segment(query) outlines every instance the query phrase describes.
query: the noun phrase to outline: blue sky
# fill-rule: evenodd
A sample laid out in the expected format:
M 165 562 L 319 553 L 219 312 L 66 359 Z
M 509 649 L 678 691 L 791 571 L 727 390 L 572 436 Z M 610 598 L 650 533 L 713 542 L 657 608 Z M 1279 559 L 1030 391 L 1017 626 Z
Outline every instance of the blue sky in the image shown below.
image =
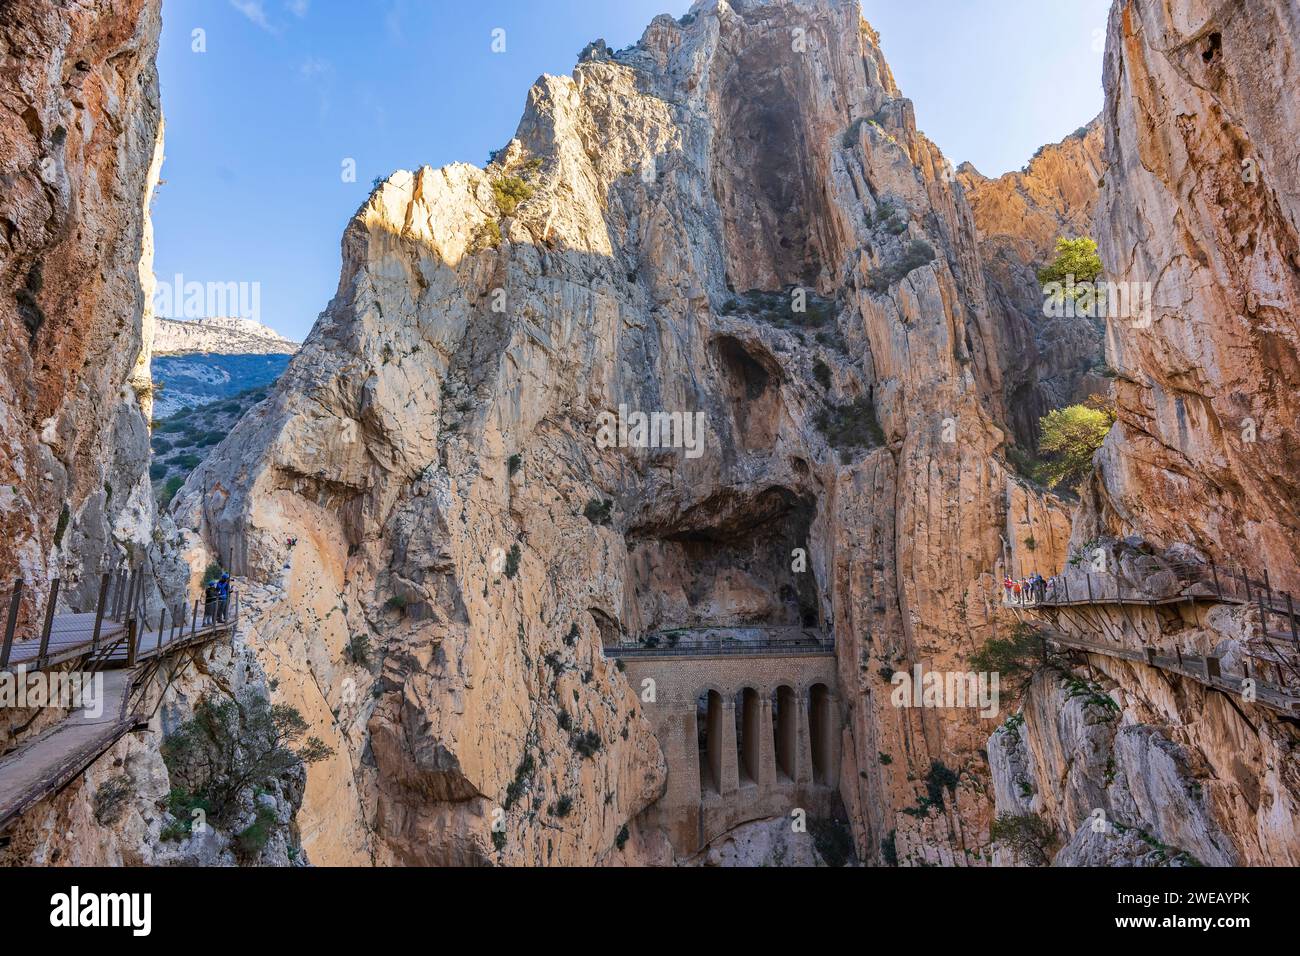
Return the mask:
M 155 271 L 160 281 L 259 283 L 261 320 L 288 336 L 303 339 L 337 288 L 342 230 L 378 177 L 400 168 L 468 161 L 480 164 L 513 134 L 529 88 L 540 73 L 569 73 L 582 46 L 599 36 L 616 48 L 635 42 L 656 13 L 683 14 L 688 0 L 165 0 L 160 67 L 166 121 L 166 160 L 153 209 L 156 245 Z M 1060 139 L 1099 113 L 1101 54 L 1096 32 L 1104 29 L 1109 0 L 863 0 L 864 14 L 882 34 L 883 47 L 903 92 L 915 101 L 918 124 L 956 163 L 969 159 L 988 176 L 1019 168 L 1042 143 Z M 492 52 L 495 29 L 504 29 L 505 52 Z M 355 181 L 344 181 L 347 160 L 355 161 Z

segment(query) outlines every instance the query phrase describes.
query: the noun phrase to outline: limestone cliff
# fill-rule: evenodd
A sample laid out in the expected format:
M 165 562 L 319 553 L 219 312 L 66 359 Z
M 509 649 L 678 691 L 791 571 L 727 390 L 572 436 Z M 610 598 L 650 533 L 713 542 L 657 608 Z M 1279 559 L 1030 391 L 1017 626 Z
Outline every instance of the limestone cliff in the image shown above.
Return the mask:
M 1107 359 L 1117 373 L 1118 423 L 1101 454 L 1092 510 L 1080 534 L 1139 532 L 1162 546 L 1184 541 L 1226 562 L 1271 569 L 1276 587 L 1300 589 L 1295 543 L 1300 524 L 1300 394 L 1294 386 L 1300 369 L 1300 132 L 1294 52 L 1300 33 L 1300 8 L 1288 0 L 1241 4 L 1131 0 L 1115 4 L 1110 20 L 1105 67 L 1106 176 L 1098 213 L 1100 251 L 1108 277 L 1154 284 L 1152 322 L 1111 321 L 1107 330 Z
M 187 570 L 176 556 L 176 529 L 156 514 L 149 473 L 152 234 L 147 210 L 162 161 L 162 121 L 155 61 L 160 25 L 159 0 L 103 0 L 88 5 L 18 0 L 0 5 L 0 390 L 0 584 L 7 607 L 13 575 L 26 585 L 20 637 L 33 633 L 53 578 L 62 580 L 57 612 L 93 610 L 101 572 L 123 563 L 146 571 L 144 605 L 153 622 L 165 596 L 171 609 L 186 602 L 181 590 Z M 89 865 L 287 863 L 298 856 L 293 820 L 305 780 L 301 765 L 238 793 L 222 826 L 182 837 L 167 800 L 174 785 L 161 755 L 162 736 L 177 729 L 204 694 L 266 693 L 263 672 L 236 647 L 206 647 L 193 662 L 172 660 L 141 678 L 148 725 L 126 734 L 84 772 L 7 824 L 0 864 Z M 61 707 L 5 707 L 0 750 L 7 756 L 67 716 Z M 266 841 L 254 853 L 248 840 L 237 849 L 236 835 L 256 820 Z M 121 688 L 129 672 L 117 669 L 107 678 Z
M 345 230 L 340 288 L 272 396 L 248 415 L 178 494 L 177 513 L 215 554 L 261 584 L 251 644 L 277 681 L 277 698 L 297 704 L 338 752 L 335 761 L 312 767 L 302 816 L 304 841 L 315 861 L 566 863 L 663 858 L 636 818 L 663 790 L 665 770 L 641 703 L 601 647 L 624 636 L 698 624 L 811 624 L 835 633 L 840 664 L 841 794 L 861 857 L 965 864 L 988 859 L 988 769 L 980 753 L 991 725 L 969 710 L 902 710 L 890 704 L 888 672 L 913 666 L 964 671 L 967 654 L 1003 625 L 994 570 L 1005 557 L 1010 503 L 1033 493 L 1010 484 L 999 451 L 1004 441 L 1002 368 L 971 209 L 938 150 L 919 133 L 870 29 L 851 0 L 706 0 L 679 22 L 661 15 L 627 51 L 591 43 L 571 77 L 543 76 L 531 90 L 516 136 L 486 170 L 462 164 L 395 174 L 375 191 Z M 704 414 L 704 449 L 604 447 L 600 424 L 621 409 Z M 951 773 L 950 799 L 925 810 L 926 775 Z M 807 570 L 790 572 L 796 548 L 808 551 Z
M 194 353 L 257 355 L 264 354 L 293 354 L 301 344 L 284 337 L 273 329 L 255 320 L 235 317 L 206 317 L 193 320 L 156 319 L 152 351 L 157 355 L 180 355 Z
M 1093 235 L 1095 210 L 1104 168 L 1101 156 L 1105 136 L 1099 119 L 1062 141 L 1042 148 L 1023 171 L 1009 173 L 992 181 L 966 163 L 957 170 L 974 215 L 990 302 L 1001 335 L 998 348 L 1008 420 L 1018 443 L 1032 451 L 1037 443 L 1037 420 L 1052 409 L 1086 399 L 1093 393 L 1107 394 L 1110 384 L 1100 371 L 1104 339 L 1102 325 L 1084 318 L 1046 317 L 1037 271 L 1053 259 L 1056 239 Z
M 1097 468 L 1073 522 L 1074 553 L 1102 544 L 1111 569 L 1132 545 L 1188 562 L 1247 568 L 1257 580 L 1267 571 L 1274 588 L 1294 590 L 1300 577 L 1295 551 L 1298 511 L 1296 443 L 1297 301 L 1300 291 L 1297 71 L 1293 52 L 1300 37 L 1300 9 L 1285 0 L 1245 4 L 1119 0 L 1111 11 L 1105 67 L 1105 176 L 1096 216 L 1096 235 L 1108 279 L 1153 284 L 1154 308 L 1151 318 L 1114 316 L 1107 323 L 1107 360 L 1116 371 L 1119 419 L 1096 459 Z M 1014 816 L 1038 815 L 1056 835 L 1051 860 L 1063 865 L 1295 864 L 1300 857 L 1300 741 L 1293 718 L 1167 669 L 1088 652 L 1067 669 L 1040 674 L 1027 696 L 1022 713 L 989 740 L 997 811 Z M 1125 642 L 1138 651 L 1159 646 L 1236 661 L 1268 644 L 1258 609 L 1211 602 L 1177 608 L 1098 607 L 1062 612 L 1053 624 L 1076 633 Z M 1290 657 L 1285 635 L 1265 650 L 1274 661 Z
M 94 602 L 100 569 L 120 560 L 146 561 L 161 575 L 165 563 L 154 542 L 154 506 L 148 477 L 150 394 L 149 358 L 152 243 L 146 213 L 161 161 L 162 125 L 155 60 L 160 22 L 158 0 L 122 0 L 72 8 L 43 0 L 14 0 L 0 10 L 0 179 L 0 350 L 0 566 L 28 584 L 24 621 L 39 607 L 53 577 L 61 577 L 65 605 L 79 609 Z

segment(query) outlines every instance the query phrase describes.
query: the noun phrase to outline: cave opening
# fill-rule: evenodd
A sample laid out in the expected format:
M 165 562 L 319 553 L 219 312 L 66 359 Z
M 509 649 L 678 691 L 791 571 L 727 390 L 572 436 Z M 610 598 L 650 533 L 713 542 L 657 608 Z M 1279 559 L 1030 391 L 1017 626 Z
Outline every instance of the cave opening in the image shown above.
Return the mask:
M 806 630 L 822 627 L 824 620 L 815 573 L 807 556 L 815 505 L 812 497 L 775 485 L 752 495 L 722 492 L 666 525 L 638 528 L 629 533 L 629 558 L 637 619 L 644 634 L 669 634 L 673 640 L 754 640 L 799 638 Z

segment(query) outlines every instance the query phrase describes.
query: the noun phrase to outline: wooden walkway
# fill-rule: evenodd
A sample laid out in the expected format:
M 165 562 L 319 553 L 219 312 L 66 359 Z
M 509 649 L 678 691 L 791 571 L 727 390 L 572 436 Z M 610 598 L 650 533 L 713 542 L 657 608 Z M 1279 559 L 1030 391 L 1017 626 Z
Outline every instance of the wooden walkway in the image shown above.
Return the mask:
M 131 704 L 132 693 L 138 682 L 152 673 L 151 661 L 230 633 L 235 625 L 232 621 L 175 633 L 151 631 L 140 634 L 135 666 L 126 667 L 130 650 L 125 637 L 102 649 L 100 656 L 91 662 L 95 672 L 83 675 L 83 679 L 103 679 L 103 708 L 94 718 L 84 709 L 76 711 L 63 720 L 0 758 L 0 830 L 34 804 L 65 787 L 118 740 L 146 719 Z
M 1215 689 L 1242 696 L 1244 680 L 1254 679 L 1254 702 L 1289 716 L 1300 714 L 1300 690 L 1267 682 L 1261 673 L 1250 674 L 1249 670 L 1240 674 L 1222 673 L 1219 658 L 1183 654 L 1178 649 L 1171 653 L 1153 648 L 1142 650 L 1095 643 L 1054 631 L 1044 634 L 1049 643 L 1098 655 L 1138 662 L 1183 676 Z
M 128 701 L 133 680 L 132 671 L 118 670 L 96 675 L 102 678 L 102 711 L 95 717 L 86 708 L 75 712 L 66 719 L 27 741 L 0 760 L 0 830 L 27 809 L 73 780 L 137 723 L 137 716 L 128 712 Z
M 195 602 L 187 611 L 162 612 L 152 627 L 145 622 L 137 585 L 120 576 L 114 596 L 108 574 L 104 576 L 97 613 L 55 614 L 47 610 L 39 638 L 18 636 L 13 626 L 22 584 L 15 587 L 3 651 L 5 661 L 0 670 L 26 681 L 63 679 L 59 665 L 68 665 L 66 677 L 102 685 L 102 698 L 89 700 L 97 714 L 83 707 L 0 757 L 0 831 L 35 804 L 61 790 L 132 729 L 147 720 L 139 711 L 143 694 L 161 659 L 234 632 L 238 615 L 238 594 L 234 590 L 222 610 L 225 620 L 205 622 L 207 609 L 216 617 L 219 608 Z M 57 583 L 48 605 L 52 610 Z
M 93 635 L 96 615 L 92 613 L 72 613 L 53 616 L 44 667 L 53 666 L 83 655 L 94 648 Z M 40 660 L 41 638 L 33 638 L 13 642 L 7 669 L 16 669 L 21 666 L 29 670 L 35 669 Z M 101 622 L 99 646 L 118 641 L 126 635 L 126 625 L 106 620 Z

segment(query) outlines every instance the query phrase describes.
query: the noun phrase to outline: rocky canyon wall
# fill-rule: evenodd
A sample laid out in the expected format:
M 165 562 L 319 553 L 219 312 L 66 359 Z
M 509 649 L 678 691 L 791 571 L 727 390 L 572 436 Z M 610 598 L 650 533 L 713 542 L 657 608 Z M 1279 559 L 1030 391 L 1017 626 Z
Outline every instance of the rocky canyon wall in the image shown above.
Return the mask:
M 123 563 L 146 571 L 143 604 L 154 622 L 164 594 L 171 609 L 182 604 L 187 569 L 175 552 L 181 540 L 168 520 L 159 521 L 149 480 L 153 255 L 149 207 L 162 162 L 162 125 L 156 58 L 161 23 L 159 0 L 104 0 L 83 4 L 16 0 L 0 5 L 0 461 L 0 587 L 6 612 L 13 577 L 25 580 L 20 637 L 36 632 L 54 578 L 60 579 L 58 612 L 93 610 L 101 573 Z M 161 752 L 163 739 L 188 720 L 201 697 L 266 693 L 264 674 L 242 650 L 227 643 L 206 647 L 193 661 L 172 659 L 143 679 L 145 725 L 126 734 L 84 772 L 7 824 L 0 865 L 285 864 L 299 858 L 293 819 L 306 780 L 300 765 L 237 795 L 242 802 L 224 825 L 181 835 L 174 828 L 191 821 L 168 801 L 178 780 L 170 777 Z M 66 709 L 6 707 L 0 745 L 6 757 L 60 723 Z M 260 819 L 268 840 L 256 854 L 237 852 L 235 834 Z M 108 672 L 109 686 L 122 686 L 126 670 Z
M 1297 104 L 1295 50 L 1300 31 L 1300 8 L 1286 0 L 1241 4 L 1132 0 L 1116 3 L 1111 13 L 1105 67 L 1106 175 L 1098 212 L 1100 253 L 1109 278 L 1153 284 L 1152 321 L 1111 320 L 1107 335 L 1107 360 L 1115 370 L 1119 421 L 1102 451 L 1092 508 L 1079 531 L 1085 540 L 1101 532 L 1143 534 L 1160 545 L 1184 542 L 1225 563 L 1270 570 L 1275 586 L 1300 589 L 1295 543 L 1300 521 L 1300 396 L 1296 388 L 1300 343 L 1300 108 Z
M 1127 536 L 1146 550 L 1247 570 L 1281 590 L 1297 587 L 1297 348 L 1296 302 L 1300 287 L 1297 229 L 1300 114 L 1294 92 L 1299 82 L 1294 52 L 1300 32 L 1300 9 L 1288 1 L 1239 4 L 1121 0 L 1111 10 L 1105 66 L 1105 167 L 1095 227 L 1106 275 L 1111 281 L 1152 284 L 1154 305 L 1151 316 L 1112 315 L 1107 321 L 1107 360 L 1117 374 L 1118 420 L 1101 450 L 1072 527 L 1073 548 Z M 1300 853 L 1300 739 L 1293 720 L 1243 694 L 1228 693 L 1166 669 L 1092 653 L 1038 675 L 1019 714 L 989 741 L 997 812 L 1023 820 L 1036 814 L 1055 836 L 1047 859 L 1059 865 L 1294 865 Z M 1051 624 L 1094 641 L 1123 635 L 1139 653 L 1148 647 L 1217 657 L 1239 669 L 1246 654 L 1261 659 L 1287 660 L 1289 642 L 1266 641 L 1258 609 L 1204 601 L 1174 609 L 1093 608 L 1060 613 Z M 1037 862 L 999 849 L 999 862 Z
M 1110 383 L 1103 373 L 1104 325 L 1070 317 L 1047 317 L 1037 271 L 1054 260 L 1056 239 L 1091 236 L 1103 172 L 1104 133 L 1099 118 L 1059 143 L 1044 146 L 1023 171 L 1007 173 L 994 181 L 983 176 L 970 164 L 964 164 L 956 171 L 974 213 L 989 300 L 1000 334 L 998 346 L 1005 404 L 1016 442 L 1030 452 L 1037 446 L 1038 420 L 1049 411 L 1109 391 Z
M 637 817 L 663 791 L 665 767 L 641 701 L 601 646 L 658 629 L 706 624 L 812 622 L 837 638 L 843 753 L 840 793 L 862 857 L 965 864 L 988 859 L 988 768 L 980 754 L 991 724 L 971 711 L 896 709 L 888 699 L 895 668 L 965 669 L 968 653 L 1007 624 L 997 603 L 996 571 L 1017 518 L 1061 531 L 1032 491 L 1010 482 L 999 452 L 1007 436 L 999 321 L 988 304 L 974 215 L 938 150 L 918 131 L 869 27 L 849 0 L 708 1 L 678 21 L 661 15 L 627 51 L 591 43 L 571 77 L 543 76 L 531 90 L 516 136 L 485 170 L 462 164 L 395 173 L 372 194 L 345 231 L 340 289 L 270 399 L 249 414 L 177 496 L 177 513 L 201 546 L 259 583 L 251 641 L 284 701 L 296 704 L 337 751 L 334 761 L 311 768 L 301 820 L 313 861 L 525 863 L 671 861 L 675 851 Z M 703 449 L 606 447 L 599 428 L 620 409 L 704 414 Z M 939 774 L 947 799 L 926 803 L 927 778 Z M 790 578 L 794 549 L 807 550 L 803 580 Z
M 100 572 L 116 561 L 149 562 L 159 575 L 166 564 L 155 540 L 154 505 L 147 474 L 150 403 L 149 348 L 152 241 L 146 212 L 161 163 L 162 122 L 155 60 L 160 24 L 159 0 L 112 0 L 72 8 L 43 0 L 14 0 L 0 10 L 0 284 L 0 531 L 0 556 L 6 592 L 12 576 L 26 579 L 24 622 L 30 622 L 54 577 L 61 577 L 64 604 L 78 608 L 94 604 Z

